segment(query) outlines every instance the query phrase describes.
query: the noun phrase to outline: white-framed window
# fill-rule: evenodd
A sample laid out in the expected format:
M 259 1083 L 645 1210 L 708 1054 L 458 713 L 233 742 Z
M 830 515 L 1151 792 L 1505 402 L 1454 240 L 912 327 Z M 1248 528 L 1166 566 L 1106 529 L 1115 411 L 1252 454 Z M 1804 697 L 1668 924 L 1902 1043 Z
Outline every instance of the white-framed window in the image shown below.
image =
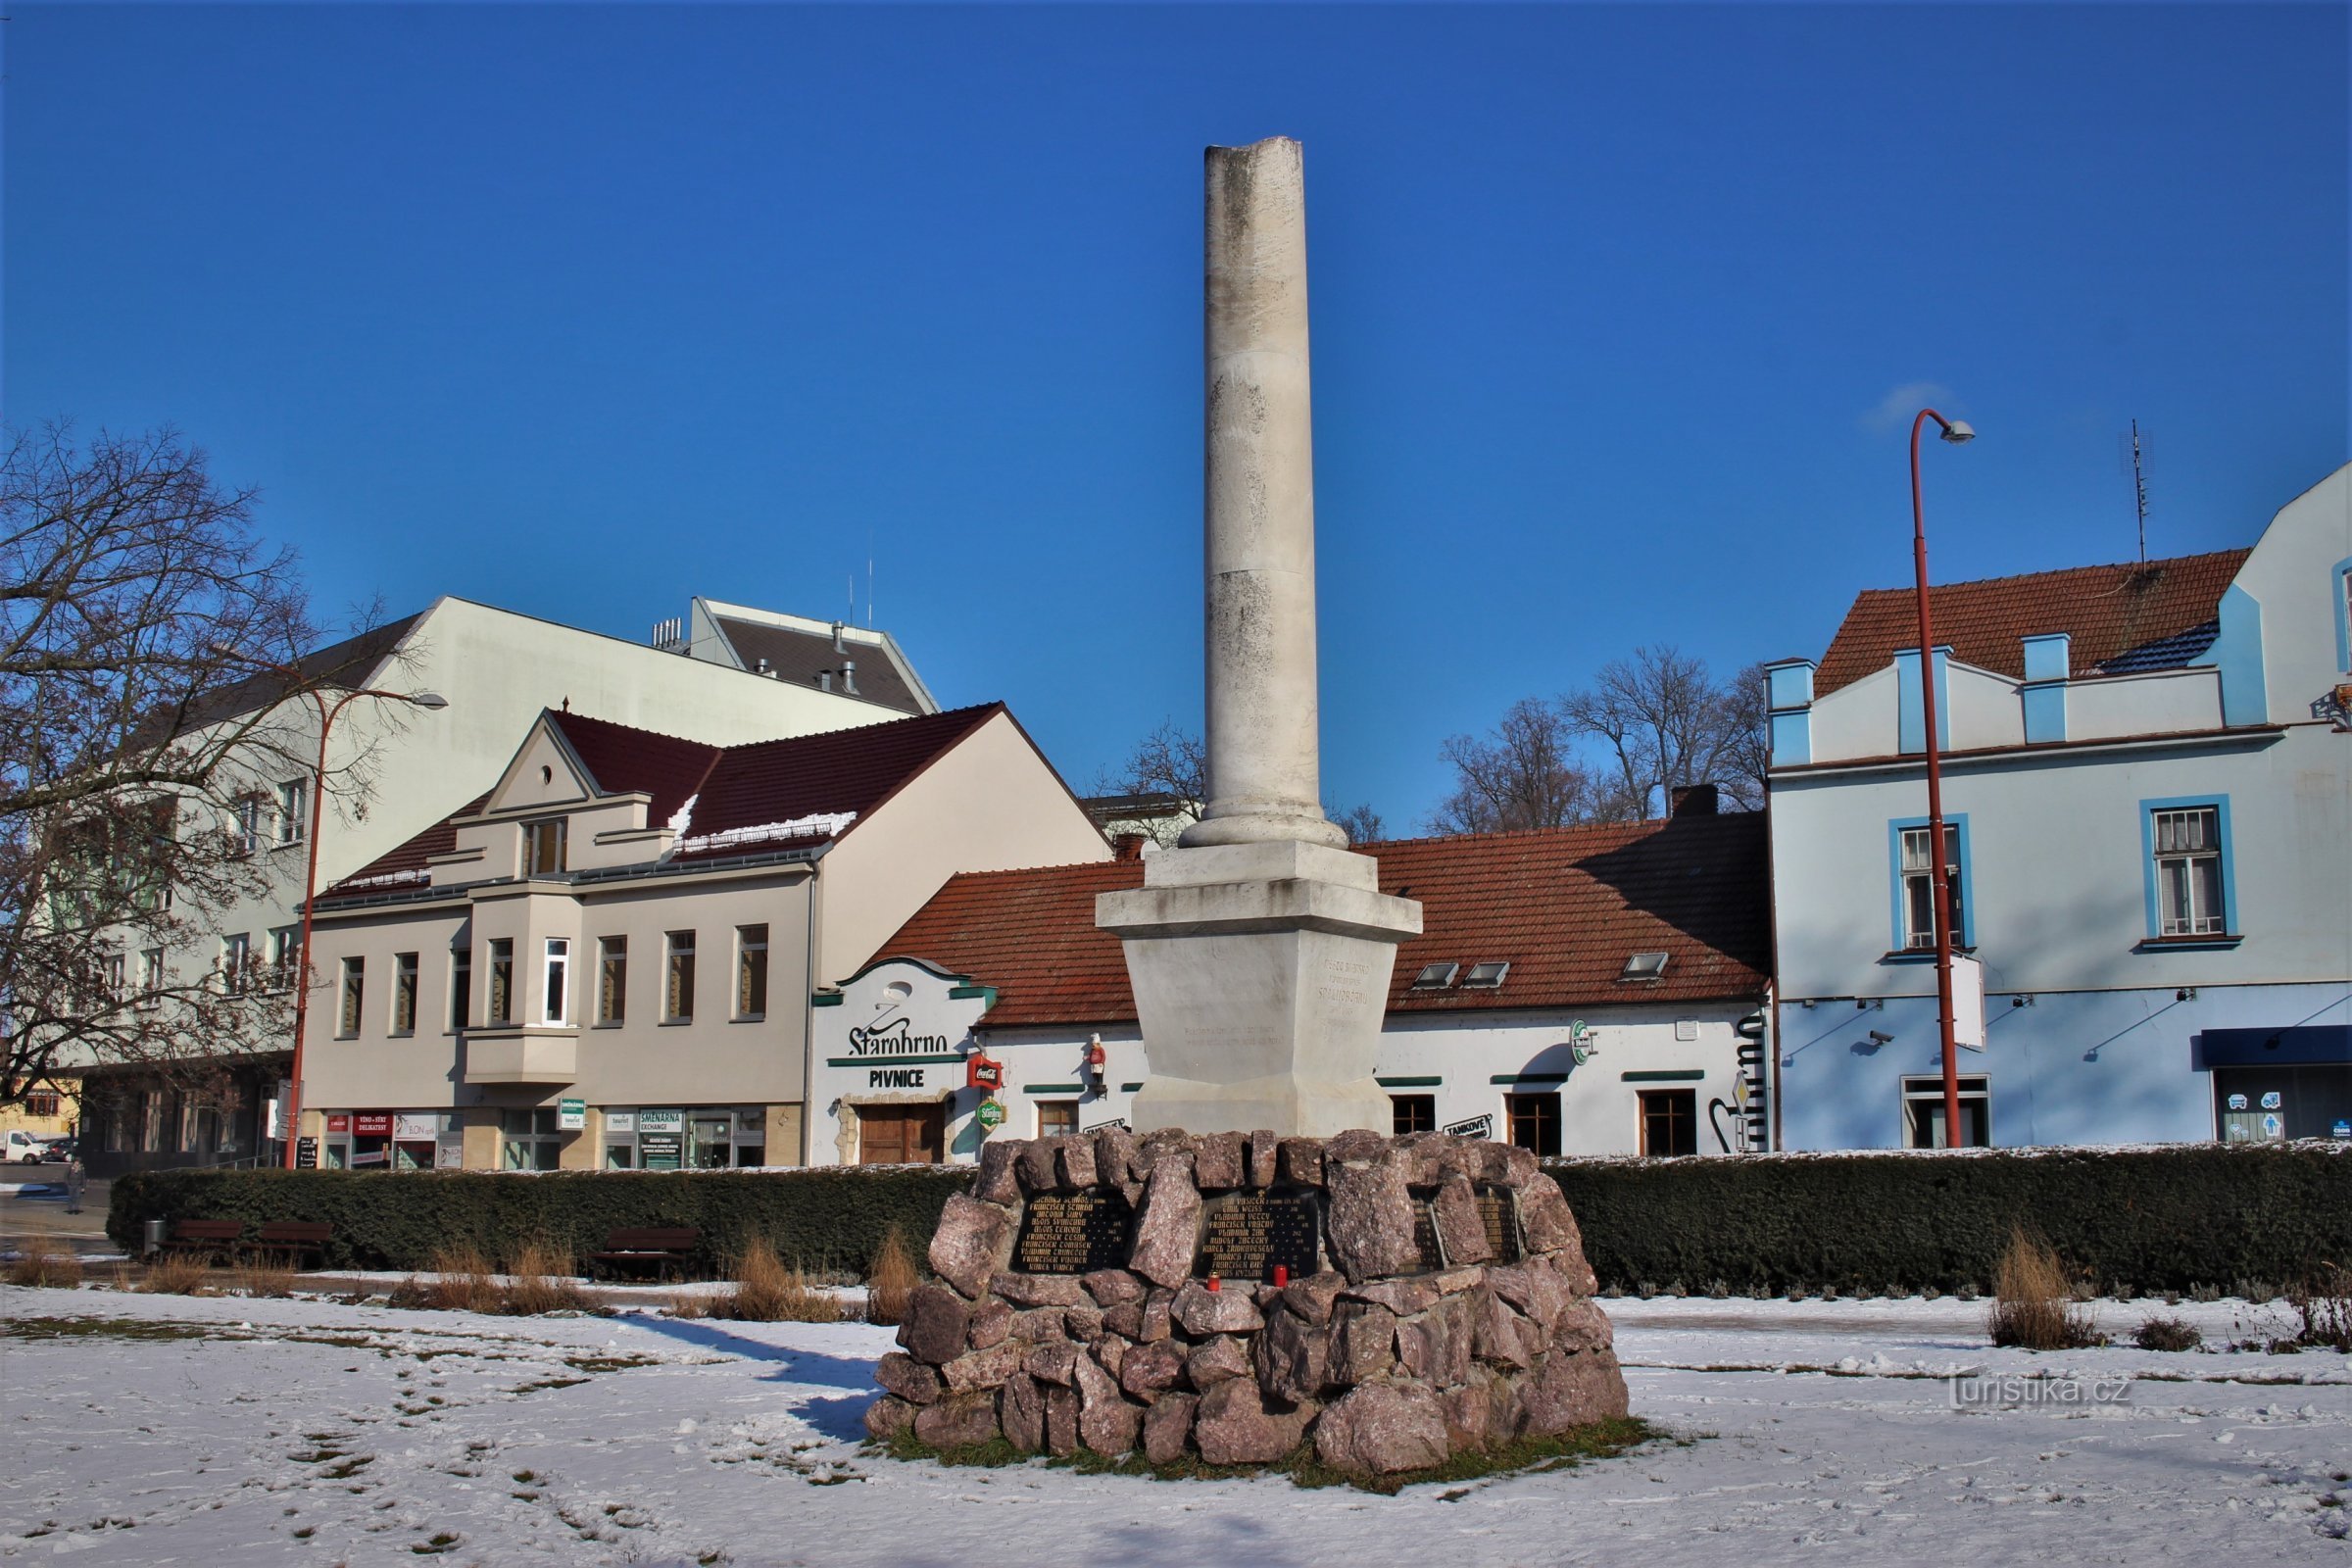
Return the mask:
M 1938 1074 L 1901 1078 L 1904 1146 L 1913 1149 L 1939 1149 L 1951 1147 L 1945 1135 L 1944 1082 Z M 1957 1081 L 1963 1147 L 1990 1147 L 1988 1078 L 1980 1075 L 1960 1077 Z
M 297 924 L 272 928 L 269 934 L 267 982 L 272 990 L 283 990 L 301 983 L 300 964 L 300 928 Z
M 668 932 L 666 938 L 666 964 L 664 1004 L 664 1021 L 676 1023 L 691 1022 L 694 1012 L 696 939 L 694 930 Z
M 276 784 L 272 826 L 274 842 L 281 845 L 301 843 L 306 835 L 309 783 L 308 779 L 293 779 Z
M 1899 901 L 1904 951 L 1935 948 L 1935 871 L 1929 852 L 1930 829 L 1925 824 L 1899 827 Z M 1942 870 L 1950 889 L 1949 916 L 1953 946 L 1966 946 L 1965 895 L 1959 823 L 1948 821 L 1944 825 L 1944 851 Z
M 512 939 L 496 938 L 488 942 L 488 976 L 486 1021 L 493 1025 L 510 1025 L 514 1021 L 513 984 L 514 947 Z
M 735 999 L 735 1018 L 742 1020 L 756 1020 L 763 1017 L 766 1009 L 768 975 L 768 926 L 763 923 L 737 927 L 737 975 Z
M 627 939 L 624 935 L 601 938 L 599 948 L 597 1022 L 604 1025 L 618 1025 L 625 1022 L 627 980 Z
M 543 1022 L 561 1026 L 568 1021 L 569 940 L 565 938 L 547 938 L 544 943 L 543 967 Z
M 357 1037 L 364 1016 L 365 961 L 364 956 L 345 956 L 341 961 L 340 1000 L 337 1034 L 346 1038 Z
M 417 953 L 395 954 L 392 988 L 391 1033 L 404 1036 L 415 1033 L 419 975 Z
M 239 852 L 246 855 L 255 854 L 264 846 L 268 832 L 267 818 L 270 808 L 261 795 L 247 795 L 238 800 L 236 807 L 236 835 Z
M 142 951 L 140 958 L 139 985 L 139 1005 L 148 1008 L 157 1006 L 166 984 L 165 950 L 160 947 L 152 947 Z
M 2157 935 L 2164 937 L 2221 934 L 2228 931 L 2224 857 L 2219 808 L 2215 805 L 2153 809 L 2150 824 L 2157 909 Z
M 112 952 L 103 956 L 104 983 L 108 998 L 118 1004 L 128 1000 L 126 956 L 120 952 Z
M 250 934 L 241 932 L 222 936 L 219 969 L 222 988 L 232 994 L 243 993 L 254 980 Z
M 561 874 L 567 869 L 567 819 L 560 817 L 525 824 L 525 875 Z

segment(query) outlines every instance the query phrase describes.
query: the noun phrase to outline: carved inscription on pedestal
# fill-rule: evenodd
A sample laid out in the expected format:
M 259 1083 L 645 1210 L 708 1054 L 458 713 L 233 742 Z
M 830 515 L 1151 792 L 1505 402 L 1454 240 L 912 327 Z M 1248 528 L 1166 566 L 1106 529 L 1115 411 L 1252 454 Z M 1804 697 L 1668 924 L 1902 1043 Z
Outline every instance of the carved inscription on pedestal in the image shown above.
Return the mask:
M 1043 1274 L 1077 1274 L 1126 1265 L 1133 1222 L 1131 1206 L 1122 1195 L 1113 1191 L 1030 1197 L 1012 1261 L 1020 1272 Z
M 1271 1283 L 1277 1264 L 1286 1268 L 1291 1279 L 1301 1279 L 1315 1272 L 1319 1230 L 1317 1200 L 1310 1193 L 1240 1192 L 1212 1200 L 1206 1214 L 1196 1275 Z
M 1475 1196 L 1494 1262 L 1517 1262 L 1522 1256 L 1519 1230 L 1514 1200 L 1510 1194 L 1494 1190 L 1481 1190 Z

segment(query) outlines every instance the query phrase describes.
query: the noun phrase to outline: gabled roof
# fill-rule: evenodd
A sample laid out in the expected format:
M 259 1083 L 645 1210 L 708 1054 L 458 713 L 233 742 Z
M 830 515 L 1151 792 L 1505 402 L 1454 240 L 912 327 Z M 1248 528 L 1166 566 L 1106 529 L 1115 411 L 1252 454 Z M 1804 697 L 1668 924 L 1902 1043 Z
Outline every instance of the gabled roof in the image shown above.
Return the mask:
M 2240 549 L 2135 564 L 2088 566 L 1931 587 L 1931 611 L 1936 643 L 1951 647 L 1955 661 L 2024 679 L 2022 637 L 2071 633 L 2070 659 L 2074 672 L 2180 667 L 2211 644 L 2191 636 L 2217 617 L 2220 600 L 2251 551 Z M 1813 682 L 1817 699 L 1885 668 L 1899 651 L 1918 645 L 1916 594 L 1914 589 L 1864 590 L 1856 598 L 1822 661 Z
M 837 839 L 982 724 L 1006 710 L 999 703 L 801 737 L 722 749 L 563 710 L 542 713 L 589 773 L 596 795 L 649 794 L 648 826 L 681 823 L 681 835 L 662 863 L 704 863 L 771 851 L 784 841 L 803 849 Z M 457 822 L 483 809 L 490 797 L 484 794 L 321 894 L 322 900 L 377 892 L 396 883 L 422 884 L 427 858 L 455 849 Z
M 293 672 L 265 671 L 192 695 L 184 712 L 150 722 L 169 722 L 176 734 L 194 726 L 235 718 L 284 700 L 291 691 L 315 687 L 347 690 L 365 683 L 423 615 L 421 612 L 382 623 L 338 642 L 313 650 L 292 661 Z
M 1392 1014 L 1758 998 L 1770 964 L 1765 816 L 1761 812 L 1396 842 L 1366 847 L 1379 860 L 1382 890 L 1423 903 L 1424 932 L 1399 948 L 1388 1004 Z M 1137 1017 L 1120 943 L 1094 925 L 1097 894 L 1141 886 L 1146 862 L 1127 860 L 956 876 L 875 955 L 930 960 L 999 992 L 984 1023 L 991 1028 L 1126 1022 Z M 1425 964 L 1510 962 L 1503 985 L 1493 990 L 1413 991 L 1410 982 Z M 1664 976 L 1654 984 L 1624 984 L 1618 979 L 1633 953 L 1669 953 Z
M 855 663 L 856 697 L 914 715 L 935 710 L 888 636 L 844 626 L 845 647 L 837 652 L 831 625 L 773 613 L 759 619 L 728 612 L 733 608 L 705 602 L 711 620 L 744 669 L 758 671 L 764 660 L 767 673 L 789 684 L 817 687 L 819 672 L 836 672 L 831 688 L 836 694 L 849 695 L 838 673 L 845 660 Z

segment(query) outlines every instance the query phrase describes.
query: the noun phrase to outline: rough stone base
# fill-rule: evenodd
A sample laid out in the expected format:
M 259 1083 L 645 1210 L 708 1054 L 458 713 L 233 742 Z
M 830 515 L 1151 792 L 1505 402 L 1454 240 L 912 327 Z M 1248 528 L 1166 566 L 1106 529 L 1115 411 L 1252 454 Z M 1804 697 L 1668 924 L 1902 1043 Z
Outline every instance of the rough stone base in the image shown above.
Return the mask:
M 1073 1138 L 990 1141 L 971 1194 L 951 1200 L 929 1252 L 938 1282 L 921 1287 L 876 1378 L 888 1392 L 865 1416 L 876 1438 L 906 1430 L 939 1446 L 966 1446 L 1002 1436 L 1022 1452 L 1125 1454 L 1139 1447 L 1156 1464 L 1194 1453 L 1213 1464 L 1277 1463 L 1308 1445 L 1327 1465 L 1379 1476 L 1434 1467 L 1449 1457 L 1626 1414 L 1627 1394 L 1574 1219 L 1557 1188 L 1524 1150 L 1426 1133 L 1394 1138 L 1357 1130 L 1323 1139 L 1106 1129 Z M 1197 1279 L 1204 1199 L 1278 1186 L 1316 1195 L 1322 1206 L 1315 1270 L 1283 1285 Z M 1115 1191 L 1137 1206 L 1124 1265 L 1079 1275 L 1023 1273 L 1009 1266 L 1026 1204 L 1037 1196 Z M 1480 1194 L 1501 1195 L 1517 1258 L 1496 1258 L 1479 1204 Z M 1415 1239 L 1417 1220 L 1441 1251 L 1435 1260 Z

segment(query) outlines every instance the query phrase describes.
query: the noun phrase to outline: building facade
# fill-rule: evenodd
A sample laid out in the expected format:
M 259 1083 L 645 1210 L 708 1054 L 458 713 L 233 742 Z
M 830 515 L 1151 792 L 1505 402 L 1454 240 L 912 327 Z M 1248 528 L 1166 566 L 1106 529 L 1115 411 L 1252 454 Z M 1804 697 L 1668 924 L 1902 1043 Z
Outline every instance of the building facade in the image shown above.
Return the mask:
M 303 1157 L 333 1168 L 710 1168 L 803 1163 L 811 974 L 852 970 L 955 873 L 1042 858 L 1107 858 L 1107 845 L 1006 710 L 997 704 L 761 744 L 715 747 L 559 710 L 541 713 L 489 791 L 321 895 L 315 914 L 313 995 L 304 1054 Z
M 1374 845 L 1383 891 L 1421 902 L 1425 930 L 1399 949 L 1378 1061 L 1397 1131 L 1447 1130 L 1520 1143 L 1541 1152 L 1686 1153 L 1764 1147 L 1768 934 L 1764 822 L 1759 814 L 1713 815 L 1705 793 L 1670 821 Z M 815 997 L 811 1158 L 846 1163 L 974 1159 L 987 1136 L 1035 1137 L 1123 1121 L 1151 1071 L 1118 941 L 1095 927 L 1096 896 L 1142 884 L 1141 859 L 958 876 L 858 969 Z
M 1953 885 L 1955 943 L 1984 965 L 1985 1046 L 1962 1054 L 1962 1143 L 2007 1146 L 2352 1136 L 2352 482 L 2348 467 L 2287 504 L 2249 550 L 1936 587 L 1935 674 L 1947 836 L 1940 858 L 1927 842 L 1922 695 L 1912 592 L 1862 594 L 1824 657 L 1770 665 L 1772 855 L 1784 1138 L 1790 1149 L 1936 1147 L 1945 1143 L 1931 912 L 1937 864 Z

